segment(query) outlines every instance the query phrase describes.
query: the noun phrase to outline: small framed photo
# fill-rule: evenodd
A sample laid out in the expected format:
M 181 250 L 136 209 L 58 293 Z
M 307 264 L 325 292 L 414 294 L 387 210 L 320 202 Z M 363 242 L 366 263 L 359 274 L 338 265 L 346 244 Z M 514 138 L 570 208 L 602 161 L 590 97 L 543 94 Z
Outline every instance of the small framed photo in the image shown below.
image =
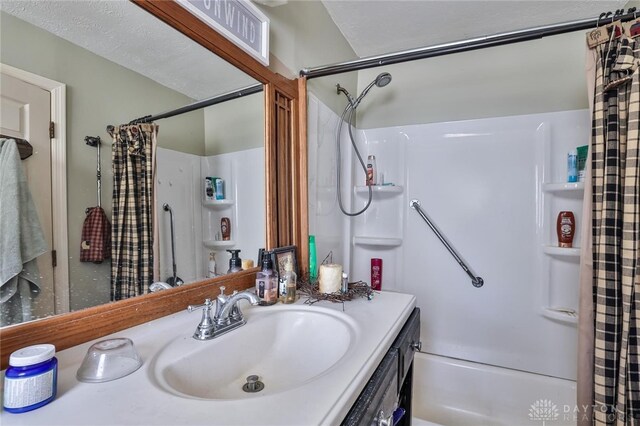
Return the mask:
M 274 270 L 276 270 L 279 275 L 280 276 L 284 274 L 288 263 L 292 263 L 292 269 L 298 276 L 298 268 L 296 254 L 296 246 L 292 245 L 273 249 L 273 257 L 272 261 Z

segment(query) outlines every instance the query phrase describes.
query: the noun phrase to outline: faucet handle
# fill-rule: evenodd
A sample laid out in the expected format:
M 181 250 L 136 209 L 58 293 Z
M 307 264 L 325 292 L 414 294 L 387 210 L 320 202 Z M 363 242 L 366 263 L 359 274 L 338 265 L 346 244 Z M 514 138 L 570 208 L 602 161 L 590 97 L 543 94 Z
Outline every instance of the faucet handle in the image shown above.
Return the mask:
M 187 312 L 192 312 L 198 309 L 203 308 L 206 310 L 210 310 L 213 304 L 211 300 L 207 298 L 203 304 L 199 305 L 188 305 L 187 309 L 189 311 Z
M 224 292 L 226 289 L 226 287 L 225 286 L 221 286 L 219 287 L 220 291 L 220 296 L 225 296 Z
M 200 308 L 203 308 L 202 318 L 197 328 L 193 335 L 194 338 L 200 340 L 207 340 L 212 338 L 214 331 L 214 327 L 213 320 L 211 317 L 211 308 L 213 304 L 211 299 L 206 299 L 203 305 L 189 305 L 187 309 L 190 313 Z

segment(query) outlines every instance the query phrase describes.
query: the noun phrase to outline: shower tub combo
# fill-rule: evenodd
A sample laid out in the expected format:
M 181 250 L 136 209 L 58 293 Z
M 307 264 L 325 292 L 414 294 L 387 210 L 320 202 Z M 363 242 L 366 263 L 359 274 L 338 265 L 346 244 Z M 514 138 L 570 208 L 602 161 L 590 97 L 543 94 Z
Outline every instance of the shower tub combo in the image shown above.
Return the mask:
M 559 211 L 572 210 L 581 224 L 582 194 L 581 185 L 566 185 L 566 152 L 587 142 L 589 135 L 589 114 L 584 110 L 369 129 L 355 129 L 348 117 L 363 95 L 349 102 L 342 119 L 314 97 L 309 97 L 310 161 L 310 232 L 316 235 L 319 253 L 331 252 L 348 268 L 350 279 L 370 281 L 370 259 L 383 259 L 382 289 L 414 294 L 421 309 L 421 336 L 423 352 L 415 354 L 412 416 L 416 424 L 469 425 L 561 425 L 577 423 L 576 402 L 577 317 L 579 250 L 558 252 L 554 223 Z M 369 204 L 370 193 L 357 187 L 366 181 L 361 159 L 374 154 L 387 183 L 392 182 L 397 188 L 377 187 Z M 473 273 L 460 270 L 461 265 L 409 204 L 413 199 L 421 200 L 421 207 L 467 266 L 473 265 Z M 345 149 L 343 159 L 336 154 L 336 130 L 344 119 L 341 135 L 343 146 L 353 143 L 359 151 Z M 338 187 L 335 170 L 340 166 L 351 180 Z M 384 86 L 382 73 L 367 88 Z M 345 215 L 338 208 L 340 192 L 345 205 Z M 573 242 L 579 248 L 582 239 L 578 232 Z

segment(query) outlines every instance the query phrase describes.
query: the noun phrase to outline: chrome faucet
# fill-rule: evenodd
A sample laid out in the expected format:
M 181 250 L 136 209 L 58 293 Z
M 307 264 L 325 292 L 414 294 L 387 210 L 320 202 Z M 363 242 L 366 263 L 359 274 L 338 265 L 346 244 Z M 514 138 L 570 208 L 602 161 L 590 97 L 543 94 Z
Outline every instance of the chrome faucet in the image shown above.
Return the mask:
M 247 300 L 253 305 L 259 305 L 259 298 L 254 294 L 246 291 L 240 292 L 235 291 L 230 297 L 224 294 L 225 286 L 220 286 L 220 294 L 217 298 L 215 315 L 211 318 L 211 311 L 213 304 L 211 299 L 206 299 L 203 305 L 189 305 L 187 309 L 190 313 L 199 308 L 203 308 L 203 313 L 202 318 L 193 336 L 196 340 L 207 340 L 215 338 L 234 329 L 246 324 L 242 313 L 237 305 L 238 301 L 243 300 Z

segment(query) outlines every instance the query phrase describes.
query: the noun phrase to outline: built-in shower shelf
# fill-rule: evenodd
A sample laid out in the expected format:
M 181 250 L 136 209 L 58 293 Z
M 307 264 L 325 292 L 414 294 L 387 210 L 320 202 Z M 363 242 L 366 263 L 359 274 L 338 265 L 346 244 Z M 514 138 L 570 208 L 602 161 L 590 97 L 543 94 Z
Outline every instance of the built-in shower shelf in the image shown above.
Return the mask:
M 206 240 L 203 242 L 206 247 L 215 249 L 222 248 L 231 247 L 235 246 L 236 242 L 233 240 Z
M 371 237 L 358 236 L 353 236 L 353 243 L 356 245 L 362 245 L 384 247 L 396 247 L 402 245 L 402 239 L 400 238 Z
M 401 194 L 403 191 L 403 187 L 395 185 L 372 185 L 371 188 L 373 193 L 388 194 Z M 369 186 L 356 186 L 354 191 L 358 194 L 368 194 Z
M 577 324 L 578 318 L 578 312 L 574 309 L 558 307 L 545 307 L 542 311 L 542 315 L 547 318 L 554 320 L 572 324 Z
M 222 208 L 231 206 L 234 204 L 234 200 L 226 199 L 222 200 L 207 200 L 203 201 L 203 205 L 206 207 L 215 209 L 218 208 Z
M 584 182 L 569 183 L 563 182 L 565 183 L 543 183 L 543 190 L 546 192 L 575 192 L 584 190 Z
M 570 248 L 566 248 L 554 246 L 547 245 L 543 247 L 543 252 L 547 254 L 557 256 L 580 257 L 580 253 L 581 249 L 577 247 Z

